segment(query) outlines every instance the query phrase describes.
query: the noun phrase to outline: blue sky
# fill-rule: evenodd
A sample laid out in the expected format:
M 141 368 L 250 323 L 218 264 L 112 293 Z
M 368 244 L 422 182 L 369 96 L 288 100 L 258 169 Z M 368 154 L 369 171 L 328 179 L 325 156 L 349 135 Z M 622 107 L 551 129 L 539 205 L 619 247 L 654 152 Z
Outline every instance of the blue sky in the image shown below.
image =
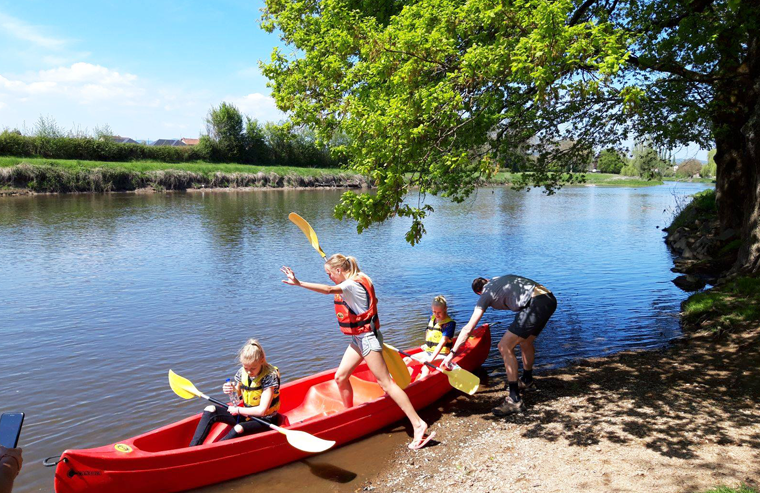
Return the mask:
M 53 118 L 64 130 L 80 130 L 88 133 L 107 124 L 115 134 L 140 139 L 198 137 L 205 129 L 204 118 L 211 107 L 225 101 L 234 103 L 246 114 L 261 121 L 280 121 L 285 117 L 276 107 L 258 67 L 258 60 L 269 60 L 273 47 L 281 43 L 276 35 L 267 33 L 258 26 L 263 0 L 215 0 L 211 1 L 135 0 L 130 1 L 92 0 L 67 2 L 31 0 L 0 1 L 0 128 L 17 128 L 31 132 L 40 116 Z M 677 150 L 677 157 L 706 159 L 706 151 L 691 146 Z
M 266 33 L 259 26 L 261 1 L 224 0 L 206 1 L 86 1 L 60 2 L 29 0 L 0 1 L 0 128 L 32 129 L 39 116 L 52 117 L 64 130 L 77 129 L 90 132 L 97 126 L 110 125 L 114 133 L 138 139 L 197 137 L 205 127 L 203 120 L 210 107 L 224 101 L 234 102 L 246 114 L 263 121 L 279 121 L 285 116 L 276 109 L 258 65 L 258 60 L 267 59 L 279 41 L 276 35 Z

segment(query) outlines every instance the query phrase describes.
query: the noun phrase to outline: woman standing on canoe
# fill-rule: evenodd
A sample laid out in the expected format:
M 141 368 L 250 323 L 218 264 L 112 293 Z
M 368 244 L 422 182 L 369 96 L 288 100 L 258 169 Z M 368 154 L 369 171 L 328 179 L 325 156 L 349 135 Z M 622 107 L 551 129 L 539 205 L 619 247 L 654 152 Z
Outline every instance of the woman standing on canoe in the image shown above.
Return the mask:
M 409 419 L 414 429 L 414 439 L 408 448 L 413 449 L 422 448 L 435 434 L 426 435 L 427 425 L 418 415 L 405 392 L 392 380 L 386 364 L 382 356 L 383 344 L 377 309 L 377 300 L 371 279 L 360 270 L 355 258 L 336 254 L 328 258 L 324 266 L 325 271 L 336 286 L 298 281 L 291 268 L 285 266 L 280 269 L 287 277 L 282 283 L 302 287 L 321 294 L 334 295 L 335 310 L 341 332 L 351 336 L 351 340 L 334 377 L 346 410 L 353 406 L 353 391 L 349 377 L 364 359 L 380 386 L 399 406 Z

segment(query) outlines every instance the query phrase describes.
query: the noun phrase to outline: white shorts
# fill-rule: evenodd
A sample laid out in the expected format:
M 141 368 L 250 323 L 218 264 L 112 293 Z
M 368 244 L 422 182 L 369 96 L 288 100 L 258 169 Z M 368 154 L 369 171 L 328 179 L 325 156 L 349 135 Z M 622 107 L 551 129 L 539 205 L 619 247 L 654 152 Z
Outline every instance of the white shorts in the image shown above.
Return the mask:
M 377 332 L 377 336 L 371 331 L 363 334 L 351 336 L 351 341 L 350 346 L 352 347 L 364 357 L 366 357 L 371 351 L 382 352 L 383 348 L 383 337 L 379 329 Z

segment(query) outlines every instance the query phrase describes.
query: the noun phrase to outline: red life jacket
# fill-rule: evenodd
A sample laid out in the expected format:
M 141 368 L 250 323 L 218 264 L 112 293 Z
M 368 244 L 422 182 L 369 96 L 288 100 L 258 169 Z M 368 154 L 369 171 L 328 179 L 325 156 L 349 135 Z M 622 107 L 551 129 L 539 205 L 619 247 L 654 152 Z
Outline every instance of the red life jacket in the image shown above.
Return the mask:
M 351 335 L 357 335 L 368 332 L 378 330 L 380 327 L 377 309 L 377 300 L 374 287 L 369 279 L 366 275 L 359 273 L 357 277 L 353 279 L 366 291 L 369 301 L 369 306 L 368 310 L 360 314 L 355 313 L 345 302 L 342 295 L 338 294 L 334 295 L 334 306 L 340 329 L 344 334 Z

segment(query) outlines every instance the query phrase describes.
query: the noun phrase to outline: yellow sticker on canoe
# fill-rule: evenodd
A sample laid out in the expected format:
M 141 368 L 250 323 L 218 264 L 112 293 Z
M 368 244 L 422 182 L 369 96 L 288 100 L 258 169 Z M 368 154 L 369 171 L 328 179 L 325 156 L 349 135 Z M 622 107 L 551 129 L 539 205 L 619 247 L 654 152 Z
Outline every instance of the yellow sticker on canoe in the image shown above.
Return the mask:
M 125 444 L 119 443 L 114 446 L 114 449 L 119 452 L 125 453 L 129 453 L 133 451 L 133 450 L 130 446 Z

